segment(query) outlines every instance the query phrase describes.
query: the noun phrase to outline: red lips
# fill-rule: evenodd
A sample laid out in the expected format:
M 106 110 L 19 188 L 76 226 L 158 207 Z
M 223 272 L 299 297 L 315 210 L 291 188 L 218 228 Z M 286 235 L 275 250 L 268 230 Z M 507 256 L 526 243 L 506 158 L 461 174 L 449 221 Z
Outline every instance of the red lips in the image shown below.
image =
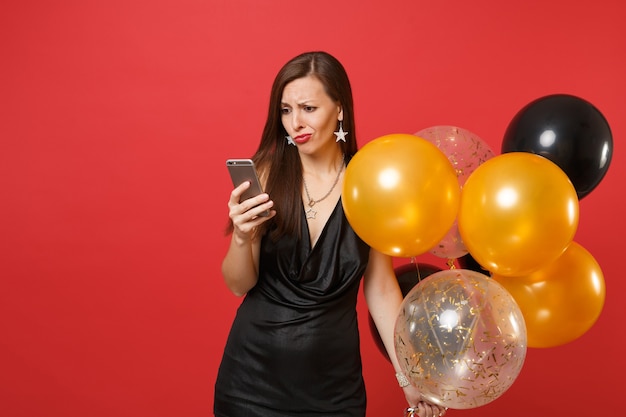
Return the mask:
M 294 142 L 301 144 L 306 142 L 311 138 L 311 134 L 301 134 L 303 135 L 299 135 L 293 138 Z

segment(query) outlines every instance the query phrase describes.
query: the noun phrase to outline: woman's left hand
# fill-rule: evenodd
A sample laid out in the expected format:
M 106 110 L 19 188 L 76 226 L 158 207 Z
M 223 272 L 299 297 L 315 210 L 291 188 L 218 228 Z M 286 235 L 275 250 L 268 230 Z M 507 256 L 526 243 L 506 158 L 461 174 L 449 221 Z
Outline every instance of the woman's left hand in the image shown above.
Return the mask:
M 410 406 L 405 413 L 405 417 L 437 417 L 445 415 L 447 408 L 430 403 L 423 399 L 422 395 L 416 387 L 412 385 L 409 385 L 403 388 L 407 401 Z

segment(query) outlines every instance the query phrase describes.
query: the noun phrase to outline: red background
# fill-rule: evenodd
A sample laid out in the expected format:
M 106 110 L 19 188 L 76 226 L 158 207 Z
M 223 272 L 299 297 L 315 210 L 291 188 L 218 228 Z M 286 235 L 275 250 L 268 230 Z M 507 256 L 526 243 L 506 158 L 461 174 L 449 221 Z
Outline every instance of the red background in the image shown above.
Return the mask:
M 0 412 L 4 416 L 204 416 L 212 414 L 214 380 L 229 326 L 240 300 L 229 293 L 220 277 L 220 263 L 228 241 L 224 234 L 230 185 L 224 159 L 249 156 L 256 147 L 264 121 L 270 84 L 278 68 L 293 55 L 312 49 L 328 50 L 344 63 L 353 82 L 360 144 L 389 133 L 411 133 L 435 125 L 457 125 L 478 134 L 498 152 L 505 127 L 519 109 L 534 99 L 552 93 L 571 93 L 594 103 L 609 121 L 615 142 L 612 162 L 605 180 L 580 203 L 580 223 L 575 240 L 592 253 L 603 269 L 608 293 L 604 309 L 594 328 L 576 341 L 551 349 L 530 349 L 520 377 L 502 397 L 483 407 L 448 414 L 469 416 L 523 416 L 619 414 L 623 403 L 625 291 L 620 265 L 626 225 L 623 220 L 625 164 L 622 141 L 626 133 L 624 110 L 626 59 L 625 7 L 620 0 L 444 1 L 409 0 L 284 2 L 275 0 L 128 0 L 55 2 L 25 0 L 2 3 L 0 15 Z M 363 300 L 359 304 L 370 417 L 399 416 L 405 404 L 392 370 L 371 339 Z M 443 260 L 424 256 L 417 260 L 445 267 Z

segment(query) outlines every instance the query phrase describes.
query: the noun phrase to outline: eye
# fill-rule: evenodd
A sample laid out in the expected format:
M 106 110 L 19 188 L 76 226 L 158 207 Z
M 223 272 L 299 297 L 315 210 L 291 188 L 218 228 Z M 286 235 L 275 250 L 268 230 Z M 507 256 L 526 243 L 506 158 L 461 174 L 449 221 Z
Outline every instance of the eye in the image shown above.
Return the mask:
M 305 112 L 312 112 L 316 110 L 316 107 L 312 106 L 304 106 L 303 109 Z
M 291 111 L 292 110 L 288 107 L 283 107 L 280 109 L 280 113 L 283 115 L 286 115 L 290 113 Z

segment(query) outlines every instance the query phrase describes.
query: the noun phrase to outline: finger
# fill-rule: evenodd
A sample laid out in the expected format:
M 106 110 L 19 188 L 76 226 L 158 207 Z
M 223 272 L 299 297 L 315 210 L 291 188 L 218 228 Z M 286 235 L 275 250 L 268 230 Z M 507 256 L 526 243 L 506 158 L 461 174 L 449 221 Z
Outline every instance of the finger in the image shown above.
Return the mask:
M 418 409 L 422 410 L 420 414 L 419 413 L 420 417 L 437 417 L 438 415 L 438 409 L 430 404 L 422 401 L 418 405 Z
M 229 214 L 232 219 L 235 216 L 246 214 L 251 218 L 273 207 L 273 201 L 269 199 L 269 195 L 265 193 L 246 200 L 240 203 L 233 200 L 237 196 L 234 192 L 230 195 L 232 197 L 228 204 L 229 208 Z M 260 206 L 259 210 L 253 211 L 252 210 Z
M 272 204 L 271 202 L 253 208 L 241 214 L 232 217 L 234 226 L 242 232 L 247 233 L 252 232 L 255 228 L 276 215 L 276 210 L 270 210 Z
M 270 203 L 266 203 L 253 208 L 253 209 L 249 210 L 247 214 L 250 213 L 251 217 L 249 221 L 255 221 L 259 220 L 260 221 L 257 225 L 262 223 L 272 217 L 276 214 L 276 210 L 271 210 L 272 204 Z
M 432 415 L 428 414 L 427 413 L 424 403 L 420 401 L 415 409 L 416 409 L 418 417 L 432 417 Z
M 247 208 L 247 204 L 242 203 L 241 208 L 242 206 L 244 211 L 241 214 L 241 218 L 246 222 L 250 221 L 255 220 L 259 217 L 268 217 L 271 213 L 271 209 L 273 206 L 273 201 L 267 201 L 267 202 Z
M 446 413 L 447 409 L 447 408 L 437 405 L 432 405 L 431 403 L 431 405 L 433 412 L 433 416 L 436 417 L 441 417 Z
M 240 203 L 244 212 L 252 209 L 262 204 L 270 202 L 268 194 L 263 193 L 256 196 L 248 199 Z M 266 208 L 259 211 L 261 212 L 270 207 L 266 207 Z
M 229 202 L 234 204 L 238 204 L 240 201 L 241 196 L 251 185 L 249 181 L 244 181 L 239 185 L 232 190 L 231 193 Z

